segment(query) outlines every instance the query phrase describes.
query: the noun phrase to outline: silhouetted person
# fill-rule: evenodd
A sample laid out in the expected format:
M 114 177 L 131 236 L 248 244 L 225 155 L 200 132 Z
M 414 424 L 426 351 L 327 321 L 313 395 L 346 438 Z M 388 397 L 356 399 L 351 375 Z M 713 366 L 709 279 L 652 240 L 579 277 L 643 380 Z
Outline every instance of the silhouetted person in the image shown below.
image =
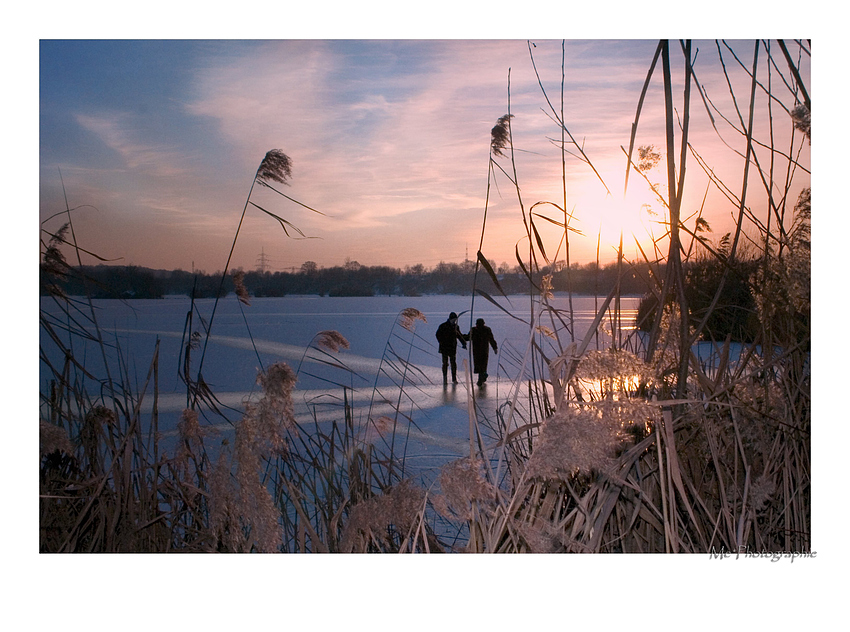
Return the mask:
M 485 325 L 484 319 L 478 318 L 475 326 L 470 331 L 468 338 L 471 340 L 472 346 L 474 373 L 478 374 L 478 379 L 477 383 L 480 388 L 486 381 L 488 376 L 487 372 L 489 355 L 489 349 L 492 345 L 494 352 L 498 353 L 498 348 L 491 329 Z
M 452 383 L 457 383 L 457 363 L 456 359 L 457 341 L 460 340 L 463 348 L 466 349 L 466 341 L 468 337 L 463 335 L 457 324 L 458 315 L 454 312 L 451 312 L 447 321 L 443 322 L 438 328 L 436 332 L 436 338 L 439 344 L 439 351 L 442 356 L 442 369 L 444 384 L 447 384 L 447 376 L 449 363 L 451 365 L 452 379 Z

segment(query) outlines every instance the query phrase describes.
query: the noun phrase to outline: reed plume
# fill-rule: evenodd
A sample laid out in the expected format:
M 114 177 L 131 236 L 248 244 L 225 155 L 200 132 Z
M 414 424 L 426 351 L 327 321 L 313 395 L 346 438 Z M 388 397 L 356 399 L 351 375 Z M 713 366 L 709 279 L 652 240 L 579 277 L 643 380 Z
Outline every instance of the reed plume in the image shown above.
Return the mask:
M 287 433 L 296 427 L 292 397 L 292 392 L 296 379 L 293 370 L 286 363 L 276 363 L 258 374 L 257 381 L 264 393 L 257 404 L 245 403 L 245 413 L 235 426 L 235 444 L 231 462 L 227 459 L 228 452 L 223 450 L 213 474 L 210 514 L 210 526 L 223 550 L 271 552 L 280 551 L 283 541 L 283 530 L 280 512 L 267 486 L 261 478 L 265 463 L 271 463 L 271 458 L 287 452 Z
M 360 552 L 397 550 L 405 535 L 412 528 L 422 512 L 425 494 L 424 490 L 407 478 L 399 484 L 377 496 L 372 497 L 353 506 L 347 523 L 342 535 L 340 547 L 341 552 Z
M 472 519 L 474 515 L 474 509 L 481 503 L 491 503 L 497 499 L 497 489 L 485 479 L 482 470 L 484 466 L 481 460 L 465 457 L 449 463 L 441 468 L 439 480 L 443 496 L 434 496 L 431 500 L 433 505 L 446 517 L 450 518 L 456 516 L 466 520 Z
M 288 181 L 292 175 L 292 160 L 284 153 L 278 149 L 269 150 L 261 162 L 256 175 L 257 180 L 262 183 L 272 181 L 289 185 Z
M 325 330 L 320 332 L 316 336 L 315 343 L 317 346 L 336 353 L 341 349 L 349 349 L 350 345 L 347 339 L 341 334 L 334 330 Z
M 284 450 L 286 441 L 286 432 L 296 428 L 292 391 L 296 382 L 296 374 L 284 361 L 270 365 L 266 371 L 258 373 L 257 382 L 263 390 L 263 395 L 257 405 L 247 404 L 245 418 L 249 418 L 256 423 L 256 441 L 264 446 L 269 445 L 275 453 Z
M 811 144 L 811 114 L 808 108 L 803 104 L 801 103 L 796 105 L 791 114 L 792 120 L 796 129 L 802 131 Z
M 39 453 L 41 457 L 57 452 L 63 453 L 70 455 L 74 455 L 74 447 L 65 429 L 44 420 L 40 420 L 39 427 Z
M 504 151 L 510 140 L 510 120 L 515 116 L 511 114 L 506 114 L 499 118 L 496 124 L 491 130 L 491 150 L 494 155 L 499 156 L 505 156 Z
M 579 472 L 589 473 L 602 471 L 612 466 L 615 461 L 617 451 L 625 439 L 625 434 L 619 421 L 595 408 L 574 409 L 562 408 L 543 422 L 531 456 L 528 461 L 526 472 L 527 476 L 554 479 L 566 479 Z
M 404 308 L 400 314 L 400 320 L 399 322 L 401 326 L 409 331 L 413 331 L 417 320 L 427 323 L 427 319 L 423 313 L 417 309 L 413 308 Z
M 250 306 L 250 297 L 244 282 L 245 275 L 243 271 L 240 270 L 233 273 L 232 278 L 233 276 L 234 290 L 239 301 L 246 305 Z

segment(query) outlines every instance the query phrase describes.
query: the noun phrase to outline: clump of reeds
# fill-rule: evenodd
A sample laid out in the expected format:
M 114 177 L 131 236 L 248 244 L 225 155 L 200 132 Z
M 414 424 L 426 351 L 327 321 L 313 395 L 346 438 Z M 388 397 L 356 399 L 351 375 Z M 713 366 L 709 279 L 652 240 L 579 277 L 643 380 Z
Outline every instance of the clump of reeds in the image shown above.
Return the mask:
M 617 449 L 625 438 L 622 427 L 611 415 L 600 409 L 588 408 L 576 411 L 565 407 L 544 420 L 535 443 L 534 450 L 526 465 L 526 476 L 559 479 L 582 471 L 587 473 L 602 471 L 613 465 Z
M 293 396 L 297 373 L 284 363 L 273 364 L 257 374 L 262 395 L 257 403 L 246 402 L 242 418 L 235 423 L 233 440 L 224 439 L 211 458 L 208 442 L 215 435 L 201 422 L 201 412 L 223 416 L 213 392 L 204 382 L 199 365 L 197 380 L 190 377 L 192 351 L 202 350 L 200 333 L 191 329 L 194 307 L 188 316 L 181 375 L 187 383 L 189 404 L 178 421 L 176 444 L 165 449 L 157 412 L 159 360 L 157 344 L 146 380 L 134 389 L 118 346 L 105 343 L 92 301 L 70 300 L 53 281 L 74 272 L 62 253 L 63 245 L 77 249 L 70 220 L 43 242 L 42 281 L 63 317 L 41 313 L 43 340 L 55 345 L 66 363 L 57 367 L 48 360 L 57 354 L 42 353 L 43 369 L 51 387 L 43 394 L 40 427 L 40 549 L 45 552 L 108 551 L 336 551 L 352 507 L 383 494 L 374 472 L 379 463 L 370 446 L 362 444 L 356 433 L 349 401 L 341 407 L 343 421 L 325 433 L 318 428 L 306 438 L 296 429 Z M 280 151 L 266 154 L 254 182 L 286 182 L 291 175 L 291 161 Z M 93 375 L 74 351 L 79 341 L 92 341 L 101 351 L 104 375 Z M 319 332 L 314 347 L 330 354 L 349 347 L 347 340 L 336 331 Z M 233 276 L 238 299 L 247 306 L 251 303 L 240 272 Z M 213 317 L 201 323 L 209 337 Z M 116 363 L 106 349 L 114 346 L 119 356 Z M 150 413 L 143 413 L 142 401 L 151 400 Z M 424 320 L 423 314 L 410 312 L 404 317 Z M 347 372 L 339 362 L 329 364 Z M 422 538 L 428 529 L 419 524 Z
M 661 41 L 650 69 L 644 92 L 660 59 L 664 77 L 668 139 L 666 155 L 641 145 L 637 164 L 631 163 L 639 105 L 629 152 L 629 165 L 644 172 L 665 159 L 669 174 L 666 198 L 668 253 L 647 261 L 653 271 L 647 291 L 661 308 L 654 311 L 645 333 L 625 341 L 633 353 L 625 352 L 615 326 L 609 350 L 587 351 L 587 341 L 575 341 L 563 313 L 552 313 L 552 327 L 531 320 L 532 333 L 516 381 L 528 380 L 530 408 L 520 407 L 513 388 L 498 423 L 487 424 L 500 435 L 497 475 L 503 459 L 511 473 L 498 481 L 499 492 L 485 499 L 470 499 L 462 515 L 471 533 L 466 551 L 707 552 L 713 548 L 731 550 L 805 551 L 811 548 L 809 431 L 810 189 L 800 195 L 792 224 L 768 201 L 768 220 L 751 219 L 741 203 L 736 230 L 717 246 L 704 237 L 708 227 L 698 213 L 693 228 L 686 224 L 681 203 L 687 152 L 676 153 L 672 141 L 673 120 L 670 43 Z M 712 316 L 724 308 L 731 284 L 748 292 L 759 321 L 734 357 L 728 320 Z M 705 301 L 696 310 L 688 298 L 694 278 L 687 276 L 690 256 L 706 257 L 717 276 Z M 548 314 L 545 284 L 535 283 L 534 267 L 539 259 L 549 262 L 541 242 L 527 233 L 533 247 L 527 262 L 533 313 Z M 796 72 L 782 84 L 802 93 L 807 104 L 787 108 L 791 125 L 810 139 L 809 98 Z M 751 281 L 741 260 L 741 237 L 744 233 L 763 250 Z M 727 339 L 716 344 L 716 363 L 707 367 L 692 353 L 693 342 L 713 339 L 719 331 Z M 502 118 L 492 132 L 491 153 L 500 157 L 511 132 Z M 618 324 L 616 287 L 603 303 L 592 329 L 598 328 L 611 304 L 616 308 L 609 321 Z M 686 63 L 684 137 L 690 123 L 687 98 L 692 85 L 702 90 Z M 765 182 L 765 192 L 775 200 L 775 188 L 788 195 L 792 181 Z M 748 159 L 756 159 L 752 133 L 740 114 Z M 460 484 L 465 475 L 448 465 L 440 478 L 443 489 L 453 476 Z M 556 355 L 544 357 L 544 344 L 534 342 L 534 333 L 546 338 Z M 785 152 L 791 173 L 797 169 L 796 150 Z M 550 103 L 551 114 L 567 137 L 566 123 Z M 767 90 L 751 72 L 752 89 Z M 690 43 L 682 42 L 682 52 L 690 59 Z M 747 174 L 738 200 L 747 197 Z M 445 502 L 436 497 L 431 502 L 441 511 Z M 683 244 L 682 233 L 691 236 L 692 246 Z M 754 43 L 756 60 L 761 42 Z M 492 456 L 473 446 L 485 458 Z
M 440 514 L 447 518 L 460 518 L 464 520 L 472 520 L 480 503 L 490 504 L 497 500 L 498 491 L 493 484 L 489 482 L 483 472 L 484 465 L 480 459 L 465 457 L 449 463 L 441 468 L 439 479 L 441 493 L 431 497 L 431 503 Z
M 405 480 L 397 485 L 359 503 L 351 507 L 348 521 L 342 533 L 339 552 L 398 552 L 414 546 L 418 538 L 423 538 L 423 545 L 428 548 L 428 540 L 424 529 L 420 531 L 423 519 L 425 491 L 409 480 Z

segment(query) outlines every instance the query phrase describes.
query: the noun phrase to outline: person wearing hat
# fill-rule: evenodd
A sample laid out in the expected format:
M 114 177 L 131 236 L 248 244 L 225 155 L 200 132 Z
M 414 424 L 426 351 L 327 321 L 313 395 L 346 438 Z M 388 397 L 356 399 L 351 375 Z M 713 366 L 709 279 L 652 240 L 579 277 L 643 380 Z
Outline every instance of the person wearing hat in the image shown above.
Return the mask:
M 444 385 L 448 384 L 447 377 L 449 363 L 451 366 L 452 382 L 457 384 L 457 363 L 456 359 L 457 341 L 460 340 L 463 348 L 466 349 L 466 340 L 469 338 L 463 334 L 457 324 L 458 316 L 455 312 L 451 312 L 447 321 L 441 324 L 436 331 L 436 338 L 439 344 L 439 351 L 442 357 L 442 369 Z
M 498 347 L 491 329 L 485 325 L 485 321 L 481 318 L 477 319 L 475 327 L 472 328 L 468 336 L 472 343 L 472 349 L 474 373 L 478 374 L 478 379 L 477 383 L 480 388 L 486 381 L 488 376 L 487 372 L 489 355 L 489 349 L 492 345 L 494 352 L 498 353 Z

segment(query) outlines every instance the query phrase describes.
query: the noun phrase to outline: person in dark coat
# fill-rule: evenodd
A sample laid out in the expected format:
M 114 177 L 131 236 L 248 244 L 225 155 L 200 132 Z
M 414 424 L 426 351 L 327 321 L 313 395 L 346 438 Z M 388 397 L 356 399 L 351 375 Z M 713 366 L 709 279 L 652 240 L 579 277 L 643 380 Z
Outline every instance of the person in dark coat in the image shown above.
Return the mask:
M 498 347 L 491 329 L 485 325 L 485 321 L 480 318 L 476 320 L 476 325 L 470 331 L 468 337 L 471 341 L 473 358 L 474 371 L 478 376 L 477 386 L 482 386 L 487 379 L 488 375 L 487 371 L 489 355 L 489 348 L 492 347 L 494 352 L 498 353 Z
M 436 338 L 439 344 L 439 351 L 442 357 L 442 369 L 444 384 L 447 384 L 447 376 L 449 363 L 451 367 L 452 382 L 457 384 L 457 363 L 456 359 L 457 341 L 461 342 L 463 348 L 466 349 L 466 340 L 469 338 L 463 334 L 457 324 L 458 317 L 455 312 L 451 312 L 447 321 L 443 322 L 438 328 L 436 332 Z

